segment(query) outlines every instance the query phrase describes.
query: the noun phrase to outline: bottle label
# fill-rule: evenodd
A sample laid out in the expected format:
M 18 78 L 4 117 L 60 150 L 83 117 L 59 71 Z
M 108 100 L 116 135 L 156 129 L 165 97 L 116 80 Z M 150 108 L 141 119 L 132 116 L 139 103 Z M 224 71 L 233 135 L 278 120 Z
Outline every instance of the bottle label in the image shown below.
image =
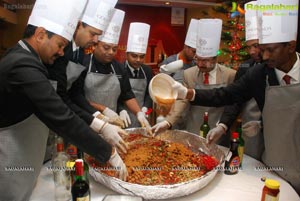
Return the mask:
M 66 150 L 66 152 L 70 157 L 72 159 L 77 159 L 77 147 L 71 144 L 70 143 Z
M 229 172 L 234 173 L 238 172 L 239 167 L 240 163 L 240 159 L 239 156 L 236 156 L 232 158 L 229 164 L 228 169 Z
M 205 138 L 205 137 L 204 134 L 205 136 L 204 131 L 200 130 L 200 136 Z
M 77 198 L 76 197 L 76 201 L 89 201 L 90 199 L 89 200 L 89 195 L 86 195 L 88 196 Z
M 279 199 L 279 192 L 275 198 L 274 196 L 267 194 L 265 196 L 265 201 L 278 201 Z

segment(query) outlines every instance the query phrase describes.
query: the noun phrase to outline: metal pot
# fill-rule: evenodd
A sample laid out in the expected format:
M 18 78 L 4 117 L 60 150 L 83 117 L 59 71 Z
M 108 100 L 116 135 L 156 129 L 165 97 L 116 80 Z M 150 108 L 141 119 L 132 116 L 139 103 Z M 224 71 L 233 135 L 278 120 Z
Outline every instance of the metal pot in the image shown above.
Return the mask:
M 138 196 L 142 197 L 145 199 L 167 199 L 184 196 L 192 193 L 199 190 L 207 185 L 211 181 L 213 180 L 219 168 L 223 163 L 225 158 L 225 154 L 217 145 L 213 144 L 208 146 L 205 139 L 192 133 L 186 131 L 178 130 L 169 130 L 157 136 L 160 140 L 165 140 L 174 142 L 178 142 L 190 147 L 192 151 L 196 152 L 200 151 L 209 155 L 213 155 L 219 162 L 219 165 L 214 169 L 210 171 L 198 178 L 191 180 L 187 182 L 179 183 L 172 185 L 158 185 L 152 186 L 129 183 L 113 177 L 108 176 L 105 174 L 98 172 L 92 168 L 90 168 L 89 174 L 97 181 L 101 183 L 115 191 L 122 194 Z M 146 135 L 145 129 L 141 128 L 134 128 L 125 130 L 129 133 L 140 133 Z

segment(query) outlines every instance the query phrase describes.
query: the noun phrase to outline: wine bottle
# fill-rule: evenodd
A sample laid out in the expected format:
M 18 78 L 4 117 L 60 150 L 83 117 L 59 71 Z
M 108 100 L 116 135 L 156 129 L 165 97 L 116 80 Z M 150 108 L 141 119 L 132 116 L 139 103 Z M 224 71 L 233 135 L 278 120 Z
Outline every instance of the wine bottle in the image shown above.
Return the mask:
M 208 112 L 205 112 L 204 116 L 203 117 L 203 122 L 200 128 L 200 133 L 199 133 L 201 137 L 206 138 L 207 135 L 210 129 L 210 127 L 208 123 Z
M 75 201 L 79 201 L 77 200 L 84 201 L 90 201 L 90 191 L 89 184 L 83 179 L 84 171 L 84 164 L 82 159 L 76 159 L 75 163 L 76 179 L 73 185 L 72 186 L 71 193 L 72 191 L 72 200 Z

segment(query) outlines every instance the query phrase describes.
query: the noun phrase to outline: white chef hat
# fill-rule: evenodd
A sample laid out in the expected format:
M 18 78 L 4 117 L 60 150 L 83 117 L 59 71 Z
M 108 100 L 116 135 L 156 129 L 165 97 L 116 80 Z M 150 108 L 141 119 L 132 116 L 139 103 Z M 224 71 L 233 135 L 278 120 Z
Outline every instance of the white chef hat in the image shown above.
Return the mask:
M 212 57 L 217 56 L 217 51 L 218 53 L 221 38 L 222 24 L 222 20 L 220 19 L 200 19 L 198 23 L 197 39 L 196 48 L 196 54 L 201 57 Z
M 195 19 L 191 19 L 188 30 L 186 35 L 185 42 L 184 44 L 193 48 L 196 48 L 197 32 L 198 24 L 199 20 Z
M 246 31 L 245 35 L 246 37 L 246 41 L 251 40 L 258 39 L 258 25 L 257 18 L 258 18 L 257 14 L 257 10 L 255 9 L 250 9 L 257 5 L 257 1 L 252 1 L 250 2 L 249 2 L 244 5 L 245 15 L 245 27 Z
M 257 10 L 258 8 L 258 15 L 259 37 L 259 44 L 277 43 L 286 42 L 292 41 L 297 39 L 298 14 L 298 8 L 299 0 L 272 0 L 272 3 L 268 0 L 259 0 Z
M 150 29 L 150 25 L 145 23 L 133 22 L 135 23 L 130 23 L 130 26 L 128 35 L 127 48 L 126 52 L 133 52 L 142 53 L 146 53 L 148 42 L 149 35 Z
M 88 0 L 88 2 L 85 10 L 82 17 L 81 21 L 97 29 L 104 31 L 107 27 L 109 23 L 112 16 L 114 6 L 116 5 L 117 1 L 118 0 Z
M 121 10 L 117 9 L 114 9 L 113 15 L 107 28 L 103 33 L 103 34 L 98 37 L 99 41 L 105 42 L 107 43 L 118 44 L 122 26 L 125 14 L 125 12 Z
M 72 40 L 73 35 L 77 26 L 78 21 L 81 16 L 87 2 L 87 0 L 36 0 L 32 11 L 27 24 L 33 25 L 38 27 L 42 27 L 49 31 L 59 35 L 67 39 L 68 40 Z

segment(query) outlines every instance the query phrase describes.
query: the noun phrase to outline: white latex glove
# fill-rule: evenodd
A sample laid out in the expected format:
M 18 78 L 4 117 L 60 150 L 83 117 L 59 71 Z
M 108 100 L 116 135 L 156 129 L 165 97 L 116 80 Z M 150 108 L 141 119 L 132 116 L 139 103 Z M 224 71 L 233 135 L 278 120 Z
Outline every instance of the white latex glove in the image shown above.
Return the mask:
M 120 180 L 126 181 L 126 179 L 128 175 L 127 169 L 126 166 L 121 158 L 118 153 L 117 150 L 114 150 L 114 153 L 109 160 L 110 165 L 114 167 L 119 171 L 118 175 Z
M 108 123 L 118 126 L 122 128 L 125 128 L 125 124 L 122 119 L 118 116 L 112 117 L 110 118 L 102 114 L 98 114 L 100 115 L 97 115 L 97 118 L 102 120 Z
M 106 116 L 110 118 L 114 117 L 118 117 L 118 114 L 109 108 L 107 106 L 102 113 Z
M 99 114 L 95 117 L 106 122 L 109 122 L 109 117 L 106 116 L 100 113 L 101 114 Z
M 141 111 L 146 115 L 146 113 L 148 110 L 148 108 L 146 107 L 142 107 Z
M 183 61 L 181 60 L 177 60 L 175 61 L 174 61 L 168 64 L 160 66 L 160 72 L 164 73 L 169 74 L 175 73 L 183 67 Z
M 121 112 L 120 110 L 119 116 L 120 114 L 120 119 L 122 119 L 123 123 L 124 121 L 125 127 L 127 127 L 132 124 L 131 123 L 130 117 L 127 111 L 126 110 L 122 110 Z
M 176 81 L 175 82 L 172 86 L 172 87 L 175 92 L 176 90 L 178 94 L 177 99 L 186 99 L 187 94 L 188 90 L 187 88 L 180 83 Z
M 100 136 L 105 140 L 111 145 L 116 147 L 122 151 L 122 152 L 127 153 L 128 146 L 127 145 L 124 141 L 119 134 L 122 134 L 127 135 L 127 134 L 124 130 L 117 126 L 106 123 L 106 125 L 104 125 L 100 132 Z
M 141 111 L 137 113 L 137 118 L 141 125 L 141 127 L 145 127 L 147 131 L 151 136 L 152 134 L 151 127 L 147 119 L 146 118 L 145 114 Z
M 170 123 L 167 121 L 165 120 L 161 122 L 156 124 L 151 128 L 152 130 L 153 133 L 154 131 L 154 136 L 161 132 L 163 132 L 171 127 Z
M 261 127 L 262 129 L 261 122 L 262 121 L 250 121 L 242 125 L 242 132 L 245 136 L 252 137 L 256 136 L 260 131 Z
M 207 135 L 206 138 L 208 144 L 214 143 L 226 132 L 222 126 L 218 125 L 218 126 L 210 130 Z

